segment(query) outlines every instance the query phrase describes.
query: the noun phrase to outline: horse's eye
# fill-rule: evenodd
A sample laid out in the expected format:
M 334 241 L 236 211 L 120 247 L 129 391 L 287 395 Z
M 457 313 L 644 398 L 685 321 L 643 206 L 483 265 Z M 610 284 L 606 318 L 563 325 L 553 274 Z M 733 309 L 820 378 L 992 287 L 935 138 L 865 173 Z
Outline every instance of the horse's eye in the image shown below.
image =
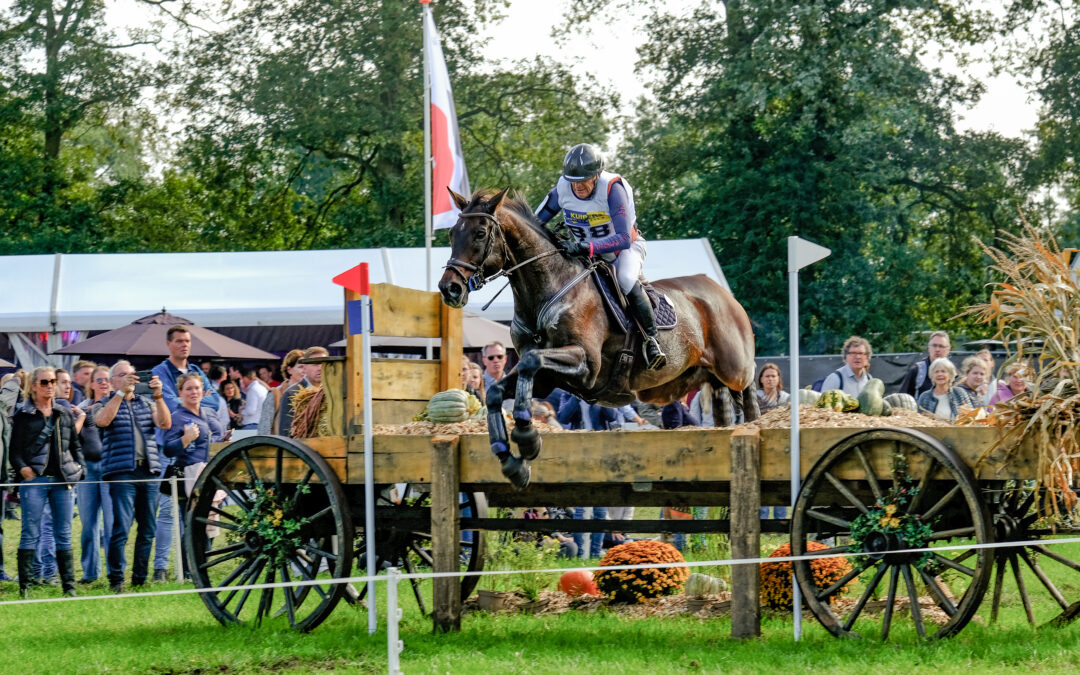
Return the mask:
M 474 239 L 479 241 L 484 239 L 486 235 L 486 229 L 477 229 L 474 233 Z

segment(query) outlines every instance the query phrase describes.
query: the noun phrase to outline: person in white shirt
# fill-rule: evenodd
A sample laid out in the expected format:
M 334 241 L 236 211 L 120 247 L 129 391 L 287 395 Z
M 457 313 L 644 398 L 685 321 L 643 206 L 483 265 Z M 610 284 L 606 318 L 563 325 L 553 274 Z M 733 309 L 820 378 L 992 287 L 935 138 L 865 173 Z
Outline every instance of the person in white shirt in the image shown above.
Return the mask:
M 258 378 L 254 369 L 247 369 L 242 372 L 241 387 L 245 394 L 245 402 L 242 410 L 241 429 L 257 429 L 262 411 L 262 407 L 267 397 L 269 390 Z

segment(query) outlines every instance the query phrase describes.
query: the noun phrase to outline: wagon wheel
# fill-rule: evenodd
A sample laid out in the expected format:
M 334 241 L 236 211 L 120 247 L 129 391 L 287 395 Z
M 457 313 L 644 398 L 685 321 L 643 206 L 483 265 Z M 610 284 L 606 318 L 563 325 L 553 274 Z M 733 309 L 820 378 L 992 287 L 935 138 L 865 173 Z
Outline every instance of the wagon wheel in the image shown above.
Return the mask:
M 970 470 L 954 452 L 927 434 L 908 429 L 882 428 L 857 433 L 836 444 L 814 465 L 799 494 L 792 521 L 792 555 L 803 555 L 812 539 L 836 538 L 830 548 L 811 552 L 815 557 L 862 551 L 872 555 L 847 558 L 852 570 L 827 588 L 818 589 L 813 580 L 810 561 L 796 561 L 794 570 L 807 604 L 821 624 L 835 636 L 856 636 L 871 629 L 869 616 L 874 609 L 882 609 L 881 638 L 888 639 L 898 598 L 908 598 L 908 610 L 919 636 L 929 635 L 919 600 L 921 586 L 947 618 L 931 637 L 942 638 L 958 633 L 974 615 L 987 588 L 991 570 L 991 552 L 986 549 L 936 552 L 931 554 L 897 553 L 904 549 L 992 541 L 991 519 Z M 891 503 L 900 503 L 885 525 L 867 530 L 867 522 L 882 523 L 872 512 Z M 851 597 L 843 597 L 845 585 L 851 589 Z M 877 477 L 892 475 L 889 483 Z
M 291 627 L 304 631 L 312 630 L 328 616 L 344 593 L 344 585 L 330 583 L 331 578 L 347 577 L 351 569 L 353 529 L 348 504 L 338 477 L 324 458 L 300 441 L 278 436 L 254 436 L 230 444 L 207 464 L 195 486 L 188 511 L 184 544 L 195 587 L 221 590 L 199 594 L 213 615 L 224 624 L 250 622 L 259 625 L 265 617 L 286 617 Z M 323 580 L 327 583 L 285 588 L 254 590 L 239 588 L 248 584 Z M 220 528 L 221 533 L 211 540 L 207 535 L 207 524 Z M 298 525 L 296 532 L 289 532 L 289 527 Z M 224 496 L 225 504 L 214 504 Z
M 996 549 L 994 556 L 994 587 L 992 599 L 991 622 L 996 621 L 1001 602 L 1004 581 L 1008 576 L 1013 579 L 1023 604 L 1028 622 L 1034 626 L 1036 622 L 1033 606 L 1040 606 L 1046 603 L 1032 602 L 1032 596 L 1048 596 L 1062 611 L 1047 624 L 1062 627 L 1080 617 L 1080 599 L 1070 603 L 1061 589 L 1052 581 L 1053 569 L 1080 572 L 1080 562 L 1063 555 L 1053 547 L 1037 544 L 1015 547 Z M 1051 529 L 1037 509 L 1041 505 L 1045 507 L 1046 491 L 1026 482 L 1010 480 L 995 484 L 989 495 L 995 530 L 995 542 L 1032 541 L 1065 534 L 1075 535 L 1079 532 L 1074 525 L 1068 524 Z M 1022 571 L 1025 567 L 1035 576 L 1035 583 L 1026 582 Z M 1064 586 L 1065 590 L 1075 589 L 1075 582 Z
M 381 489 L 376 496 L 376 570 L 381 571 L 390 567 L 397 567 L 410 574 L 433 566 L 430 527 L 430 493 L 425 485 L 398 484 Z M 461 532 L 460 553 L 463 566 L 470 572 L 481 571 L 484 565 L 485 533 L 476 529 Z M 462 517 L 486 518 L 489 514 L 484 493 L 463 493 L 464 499 L 458 503 Z M 362 528 L 358 528 L 355 556 L 357 567 L 366 570 L 366 543 Z M 478 575 L 461 577 L 461 596 L 463 602 L 469 597 L 479 581 Z M 422 613 L 428 614 L 418 579 L 409 579 L 413 592 Z M 367 589 L 366 584 L 356 600 L 364 598 Z

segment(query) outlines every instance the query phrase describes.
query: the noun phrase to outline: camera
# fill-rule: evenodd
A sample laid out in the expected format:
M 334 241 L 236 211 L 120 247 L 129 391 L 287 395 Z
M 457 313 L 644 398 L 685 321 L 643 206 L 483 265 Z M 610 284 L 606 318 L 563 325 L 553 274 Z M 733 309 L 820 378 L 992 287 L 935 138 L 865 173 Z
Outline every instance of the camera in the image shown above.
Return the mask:
M 139 383 L 149 383 L 153 376 L 152 370 L 140 370 L 135 373 L 137 375 Z

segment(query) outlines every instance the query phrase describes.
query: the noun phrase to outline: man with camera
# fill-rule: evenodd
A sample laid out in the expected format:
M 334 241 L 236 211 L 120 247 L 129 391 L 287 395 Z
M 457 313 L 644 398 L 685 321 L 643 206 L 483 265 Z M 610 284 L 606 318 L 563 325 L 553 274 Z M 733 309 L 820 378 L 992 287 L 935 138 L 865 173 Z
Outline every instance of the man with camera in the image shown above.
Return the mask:
M 171 425 L 171 415 L 162 393 L 162 381 L 155 375 L 147 381 L 152 394 L 150 398 L 135 394 L 135 388 L 141 377 L 127 360 L 120 360 L 110 370 L 113 393 L 95 405 L 91 411 L 102 438 L 101 471 L 104 479 L 110 482 L 110 492 L 114 515 L 114 522 L 107 553 L 107 568 L 111 591 L 122 592 L 126 565 L 125 550 L 133 520 L 138 523 L 132 571 L 132 585 L 139 586 L 147 582 L 150 553 L 154 538 L 159 489 L 159 478 L 164 465 L 153 431 L 157 429 L 168 430 Z

